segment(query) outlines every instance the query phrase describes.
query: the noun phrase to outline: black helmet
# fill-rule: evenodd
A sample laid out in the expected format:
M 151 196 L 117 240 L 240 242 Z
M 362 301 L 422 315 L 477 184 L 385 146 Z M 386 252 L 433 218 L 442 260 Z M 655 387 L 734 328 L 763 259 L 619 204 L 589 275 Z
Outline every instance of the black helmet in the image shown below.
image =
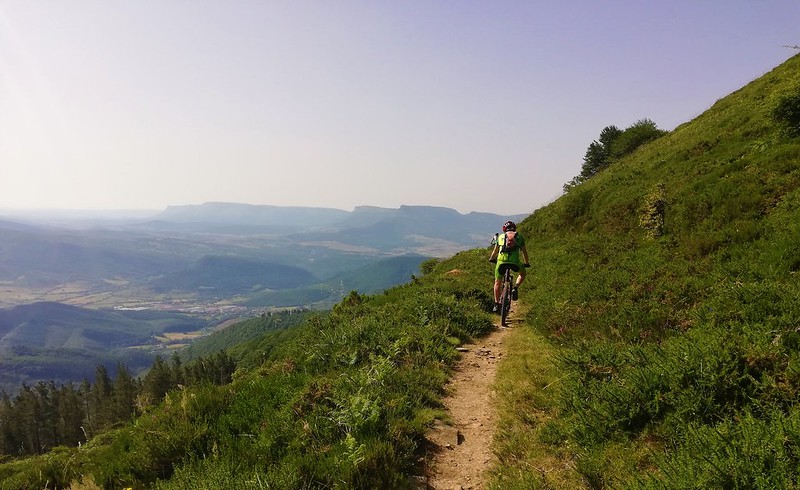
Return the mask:
M 503 232 L 510 231 L 516 231 L 516 224 L 512 221 L 506 221 L 502 227 Z

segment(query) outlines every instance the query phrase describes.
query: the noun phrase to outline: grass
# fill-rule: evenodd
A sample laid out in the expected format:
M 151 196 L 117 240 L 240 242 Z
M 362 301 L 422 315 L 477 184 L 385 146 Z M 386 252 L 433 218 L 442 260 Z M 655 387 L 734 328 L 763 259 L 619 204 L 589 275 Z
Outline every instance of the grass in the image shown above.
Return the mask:
M 522 233 L 533 240 L 534 273 L 523 299 L 530 304 L 528 341 L 519 358 L 548 359 L 543 365 L 514 367 L 500 372 L 511 398 L 498 448 L 503 464 L 497 470 L 496 488 L 725 488 L 797 488 L 798 480 L 796 453 L 800 358 L 796 346 L 800 311 L 798 228 L 800 215 L 800 141 L 789 137 L 770 117 L 771 106 L 800 72 L 800 56 L 724 99 L 694 121 L 653 142 L 579 186 L 523 223 Z M 529 378 L 560 379 L 548 397 Z
M 506 341 L 506 355 L 499 367 L 495 389 L 498 394 L 499 431 L 495 439 L 494 449 L 501 464 L 493 469 L 488 487 L 494 489 L 550 488 L 557 489 L 578 489 L 587 487 L 581 474 L 576 471 L 574 454 L 570 450 L 557 451 L 548 443 L 547 424 L 558 416 L 558 406 L 553 402 L 554 394 L 562 389 L 562 372 L 557 369 L 556 360 L 559 348 L 529 325 L 515 329 Z M 520 314 L 525 316 L 525 309 Z
M 800 55 L 720 101 L 696 119 L 649 143 L 580 185 L 521 223 L 533 266 L 520 297 L 528 307 L 524 326 L 514 333 L 497 382 L 500 399 L 500 431 L 494 444 L 500 461 L 492 471 L 492 488 L 797 488 L 800 484 L 800 288 L 797 278 L 800 265 L 800 142 L 772 120 L 773 108 L 800 76 Z M 0 464 L 0 489 L 63 485 L 87 474 L 103 487 L 211 488 L 403 488 L 419 469 L 415 454 L 427 426 L 441 413 L 442 389 L 457 356 L 453 346 L 485 334 L 491 326 L 491 268 L 486 250 L 473 250 L 421 265 L 425 275 L 375 297 L 351 293 L 327 315 L 316 315 L 281 336 L 250 344 L 252 352 L 230 386 L 189 389 L 169 394 L 161 406 L 79 450 L 63 448 L 45 457 Z

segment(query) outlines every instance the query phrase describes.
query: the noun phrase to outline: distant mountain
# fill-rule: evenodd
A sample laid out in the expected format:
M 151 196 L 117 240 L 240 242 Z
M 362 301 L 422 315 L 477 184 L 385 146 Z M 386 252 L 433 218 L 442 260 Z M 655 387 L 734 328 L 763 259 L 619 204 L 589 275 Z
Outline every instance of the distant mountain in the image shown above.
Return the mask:
M 244 233 L 260 231 L 265 232 L 285 233 L 285 232 L 331 226 L 348 216 L 350 212 L 329 208 L 305 207 L 290 207 L 211 202 L 198 205 L 171 206 L 156 215 L 145 225 L 161 229 L 173 227 L 188 231 L 223 231 Z
M 386 252 L 407 252 L 412 250 L 428 255 L 428 251 L 419 249 L 430 244 L 431 240 L 440 241 L 438 248 L 449 252 L 486 243 L 507 219 L 521 221 L 527 214 L 506 216 L 475 212 L 463 214 L 451 208 L 430 206 L 402 206 L 397 209 L 363 206 L 356 207 L 352 212 L 326 208 L 263 206 L 229 203 L 207 203 L 202 205 L 172 206 L 155 216 L 153 221 L 141 225 L 161 230 L 167 230 L 239 233 L 283 233 L 308 243 L 334 242 L 362 247 L 366 250 Z
M 245 343 L 249 345 L 252 340 L 262 338 L 268 333 L 287 329 L 300 325 L 313 312 L 309 311 L 290 310 L 279 313 L 265 314 L 258 317 L 250 318 L 218 330 L 208 336 L 197 339 L 178 353 L 184 361 L 190 361 L 199 357 L 212 356 L 220 351 L 236 347 L 236 350 L 251 350 L 241 344 Z M 263 346 L 252 351 L 253 356 L 260 358 L 266 354 Z
M 526 215 L 501 216 L 489 213 L 471 213 L 464 215 L 450 208 L 423 206 L 402 206 L 395 210 L 382 210 L 371 208 L 357 208 L 348 219 L 340 223 L 340 230 L 329 233 L 317 233 L 306 238 L 310 241 L 332 241 L 354 245 L 360 245 L 385 251 L 401 249 L 418 249 L 433 241 L 445 242 L 455 249 L 475 246 L 488 245 L 493 234 L 499 231 L 503 223 L 508 220 L 521 221 Z M 425 255 L 435 255 L 430 252 Z
M 288 298 L 284 292 L 303 289 L 382 259 L 412 254 L 428 257 L 445 257 L 469 248 L 487 245 L 506 219 L 521 220 L 523 215 L 504 216 L 488 213 L 462 214 L 450 208 L 427 206 L 402 206 L 396 209 L 360 205 L 351 212 L 328 208 L 263 206 L 226 203 L 208 203 L 203 205 L 170 207 L 158 214 L 153 221 L 115 223 L 106 227 L 90 227 L 82 220 L 76 229 L 72 220 L 23 223 L 0 220 L 0 281 L 10 289 L 0 292 L 0 305 L 15 305 L 28 301 L 54 300 L 83 305 L 111 306 L 132 298 L 147 299 L 155 289 L 161 293 L 176 292 L 216 297 L 245 294 L 268 289 L 282 297 L 280 303 L 311 304 L 329 295 L 320 289 L 308 290 L 296 298 Z
M 8 231 L 27 231 L 29 232 L 37 229 L 37 227 L 27 224 L 14 221 L 4 220 L 0 220 L 0 228 L 4 233 Z
M 384 219 L 391 218 L 399 210 L 388 208 L 384 208 L 372 206 L 358 206 L 343 219 L 336 224 L 340 229 L 363 228 L 376 224 Z

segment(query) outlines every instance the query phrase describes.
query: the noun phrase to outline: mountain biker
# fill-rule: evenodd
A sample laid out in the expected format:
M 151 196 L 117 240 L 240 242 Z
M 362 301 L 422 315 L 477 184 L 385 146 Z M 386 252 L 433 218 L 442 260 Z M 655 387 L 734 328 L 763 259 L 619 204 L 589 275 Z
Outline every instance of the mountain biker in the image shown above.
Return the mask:
M 501 265 L 508 264 L 514 272 L 518 272 L 515 285 L 512 289 L 512 300 L 518 300 L 518 289 L 525 279 L 525 268 L 530 267 L 529 260 L 524 238 L 520 234 L 516 233 L 516 224 L 512 221 L 506 221 L 502 227 L 503 233 L 495 235 L 494 247 L 490 255 L 489 262 L 496 263 L 495 272 L 494 295 L 494 303 L 493 312 L 499 311 L 499 307 L 502 284 L 502 280 Z M 512 250 L 507 250 L 506 245 L 512 241 L 516 243 Z M 524 259 L 524 264 L 520 259 L 520 250 Z

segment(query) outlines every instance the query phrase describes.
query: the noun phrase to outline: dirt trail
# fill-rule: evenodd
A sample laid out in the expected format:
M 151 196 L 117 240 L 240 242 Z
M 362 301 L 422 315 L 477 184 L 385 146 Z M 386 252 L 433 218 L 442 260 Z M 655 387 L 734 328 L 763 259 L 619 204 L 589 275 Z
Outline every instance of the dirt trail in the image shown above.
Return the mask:
M 498 364 L 506 353 L 504 340 L 519 323 L 513 311 L 509 319 L 509 328 L 500 328 L 497 316 L 496 328 L 491 334 L 475 343 L 463 345 L 460 349 L 463 354 L 447 387 L 448 397 L 443 400 L 451 419 L 450 424 L 439 423 L 429 431 L 427 438 L 431 444 L 426 463 L 426 485 L 421 487 L 433 490 L 456 490 L 483 489 L 486 483 L 485 472 L 495 462 L 491 447 L 496 427 L 497 414 L 495 408 L 493 386 Z

